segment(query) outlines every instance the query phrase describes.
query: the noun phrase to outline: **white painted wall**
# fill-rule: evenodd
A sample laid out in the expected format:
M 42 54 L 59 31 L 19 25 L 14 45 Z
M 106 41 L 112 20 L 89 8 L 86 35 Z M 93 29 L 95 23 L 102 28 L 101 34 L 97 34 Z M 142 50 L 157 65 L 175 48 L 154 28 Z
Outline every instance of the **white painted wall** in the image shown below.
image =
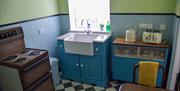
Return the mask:
M 176 42 L 177 42 L 175 50 L 175 54 L 171 56 L 174 57 L 174 61 L 173 66 L 171 72 L 172 70 L 172 74 L 170 79 L 170 83 L 168 88 L 172 90 L 173 90 L 175 85 L 177 73 L 179 72 L 180 68 L 180 24 L 179 22 L 178 29 L 177 39 Z

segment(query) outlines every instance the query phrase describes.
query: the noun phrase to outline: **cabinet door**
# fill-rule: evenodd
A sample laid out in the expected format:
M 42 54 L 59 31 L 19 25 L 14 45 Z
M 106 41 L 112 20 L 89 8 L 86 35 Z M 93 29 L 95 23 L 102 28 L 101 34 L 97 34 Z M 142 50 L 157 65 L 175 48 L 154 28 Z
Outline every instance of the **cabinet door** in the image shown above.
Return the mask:
M 79 65 L 78 56 L 76 55 L 65 53 L 63 55 L 63 59 L 60 61 L 62 61 L 61 65 L 62 67 L 62 71 L 63 75 L 73 76 L 74 77 L 79 77 L 80 75 Z
M 102 69 L 101 64 L 100 56 L 95 55 L 93 56 L 80 56 L 80 60 L 81 74 L 82 77 L 85 78 L 96 80 L 101 80 L 101 67 Z
M 115 57 L 114 55 L 112 62 L 112 75 L 113 79 L 125 81 L 132 82 L 133 80 L 133 66 L 139 62 L 138 59 L 133 58 L 119 57 Z
M 160 70 L 158 70 L 157 79 L 156 78 L 157 82 L 156 83 L 158 87 L 161 87 L 162 85 L 163 76 L 163 72 L 162 69 Z M 139 59 L 139 61 L 146 61 L 159 62 L 161 66 L 162 65 L 165 69 L 166 68 L 165 62 L 164 62 L 161 60 L 151 60 L 143 59 Z M 165 71 L 167 70 L 163 70 Z

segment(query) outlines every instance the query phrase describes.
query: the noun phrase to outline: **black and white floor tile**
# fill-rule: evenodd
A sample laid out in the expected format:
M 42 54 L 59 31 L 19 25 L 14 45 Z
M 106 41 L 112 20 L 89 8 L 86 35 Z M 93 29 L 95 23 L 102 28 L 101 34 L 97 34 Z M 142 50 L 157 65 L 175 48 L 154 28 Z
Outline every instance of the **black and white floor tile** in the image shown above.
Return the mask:
M 56 91 L 118 91 L 119 88 L 121 83 L 123 82 L 114 81 L 111 81 L 109 82 L 107 87 L 105 88 L 90 84 L 83 83 L 70 80 L 65 80 L 63 79 L 59 82 L 62 84 L 60 84 L 56 87 Z

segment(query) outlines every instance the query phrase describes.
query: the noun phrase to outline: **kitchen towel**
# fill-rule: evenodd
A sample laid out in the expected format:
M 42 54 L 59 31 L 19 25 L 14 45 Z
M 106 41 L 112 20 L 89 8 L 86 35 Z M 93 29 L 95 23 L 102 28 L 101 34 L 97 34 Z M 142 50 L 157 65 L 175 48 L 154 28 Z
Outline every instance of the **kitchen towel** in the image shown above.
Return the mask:
M 158 72 L 159 64 L 158 62 L 143 61 L 142 61 L 140 62 L 139 63 L 139 82 L 137 83 L 144 85 L 146 85 L 152 87 L 156 87 L 156 81 Z

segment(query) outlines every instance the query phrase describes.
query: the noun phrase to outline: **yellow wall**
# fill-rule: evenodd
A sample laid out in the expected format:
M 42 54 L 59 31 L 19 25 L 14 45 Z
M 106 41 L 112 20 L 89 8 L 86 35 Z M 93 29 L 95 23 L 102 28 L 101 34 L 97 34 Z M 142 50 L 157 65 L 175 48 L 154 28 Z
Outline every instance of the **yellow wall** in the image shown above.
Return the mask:
M 60 0 L 0 0 L 0 25 L 3 24 L 11 23 L 25 20 L 37 18 L 51 15 L 58 14 L 59 12 L 58 3 L 59 3 L 58 1 Z
M 174 13 L 175 8 L 176 4 L 176 0 L 110 0 L 110 5 L 111 13 Z M 68 0 L 61 0 L 60 3 L 60 9 L 62 13 L 68 13 Z
M 68 12 L 68 0 L 0 0 L 0 25 L 5 24 L 21 21 L 26 20 L 43 17 L 46 16 L 58 14 L 67 14 Z M 180 15 L 180 8 L 179 8 L 175 10 L 176 6 L 176 0 L 114 0 L 110 0 L 110 5 L 111 13 L 174 13 L 176 10 L 176 14 Z M 180 3 L 179 5 L 180 0 L 177 0 L 178 2 L 178 7 L 180 7 Z
M 176 2 L 176 0 L 110 0 L 111 12 L 112 13 L 174 13 L 175 6 Z
M 59 5 L 60 13 L 64 14 L 68 14 L 69 13 L 68 8 L 68 0 L 60 0 Z
M 180 16 L 180 0 L 177 0 L 176 4 L 176 8 L 175 11 L 176 15 Z

